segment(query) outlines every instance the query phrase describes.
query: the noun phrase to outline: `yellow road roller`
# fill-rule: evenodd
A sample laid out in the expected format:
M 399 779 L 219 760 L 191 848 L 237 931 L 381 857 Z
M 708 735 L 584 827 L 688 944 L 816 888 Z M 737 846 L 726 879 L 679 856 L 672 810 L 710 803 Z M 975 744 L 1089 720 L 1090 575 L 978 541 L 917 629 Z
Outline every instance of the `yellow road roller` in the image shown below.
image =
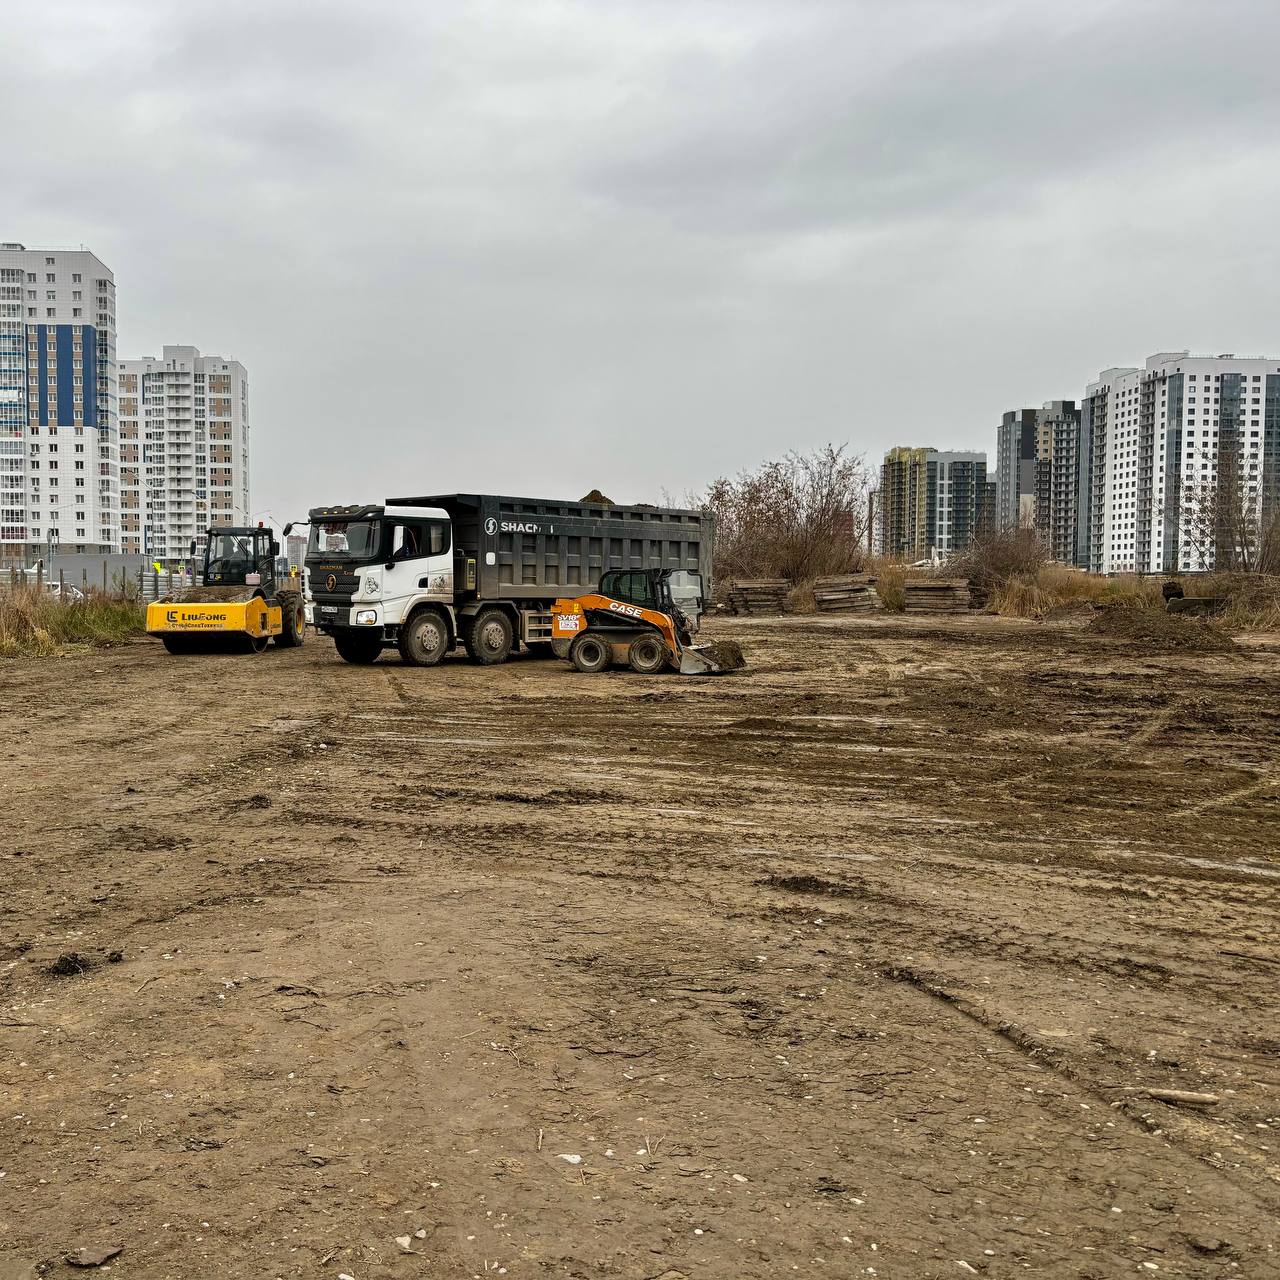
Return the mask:
M 170 653 L 217 652 L 263 652 L 272 638 L 279 647 L 298 647 L 304 642 L 305 622 L 301 590 L 290 581 L 278 581 L 275 563 L 280 547 L 268 527 L 216 527 L 208 530 L 200 585 L 148 605 L 147 632 L 158 637 Z

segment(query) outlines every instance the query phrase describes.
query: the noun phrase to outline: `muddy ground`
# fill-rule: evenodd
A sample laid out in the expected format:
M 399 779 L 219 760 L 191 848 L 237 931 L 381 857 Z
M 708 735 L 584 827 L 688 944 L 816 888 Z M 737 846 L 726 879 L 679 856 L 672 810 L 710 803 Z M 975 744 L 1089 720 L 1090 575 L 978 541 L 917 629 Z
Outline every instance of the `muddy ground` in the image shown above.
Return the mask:
M 527 659 L 496 669 L 344 666 L 326 641 L 261 656 L 170 657 L 147 641 L 109 653 L 0 665 L 0 722 L 6 749 L 0 935 L 0 1254 L 69 1276 L 68 1251 L 120 1246 L 113 1277 L 651 1277 L 1280 1276 L 1280 636 L 1228 654 L 1162 655 L 1081 629 L 984 619 L 725 620 L 712 633 L 742 642 L 753 668 L 726 679 L 578 675 L 559 662 Z M 1211 1093 L 1212 1106 L 1170 1105 L 1145 1089 Z

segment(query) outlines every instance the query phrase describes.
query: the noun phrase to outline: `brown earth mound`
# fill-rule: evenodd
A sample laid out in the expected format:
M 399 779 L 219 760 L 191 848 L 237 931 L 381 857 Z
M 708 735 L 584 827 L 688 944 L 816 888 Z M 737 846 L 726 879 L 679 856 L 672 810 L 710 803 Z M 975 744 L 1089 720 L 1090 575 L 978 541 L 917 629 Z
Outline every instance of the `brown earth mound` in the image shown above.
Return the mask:
M 734 640 L 717 640 L 698 645 L 699 652 L 718 667 L 727 671 L 738 670 L 745 666 L 745 660 L 741 646 Z
M 613 506 L 612 500 L 606 496 L 597 488 L 593 488 L 590 492 L 585 495 L 580 501 L 583 503 L 598 504 L 608 506 Z
M 1236 650 L 1235 642 L 1226 634 L 1200 619 L 1153 609 L 1114 606 L 1102 610 L 1089 624 L 1087 628 L 1091 633 L 1109 638 L 1138 642 L 1146 648 L 1169 652 L 1223 653 Z

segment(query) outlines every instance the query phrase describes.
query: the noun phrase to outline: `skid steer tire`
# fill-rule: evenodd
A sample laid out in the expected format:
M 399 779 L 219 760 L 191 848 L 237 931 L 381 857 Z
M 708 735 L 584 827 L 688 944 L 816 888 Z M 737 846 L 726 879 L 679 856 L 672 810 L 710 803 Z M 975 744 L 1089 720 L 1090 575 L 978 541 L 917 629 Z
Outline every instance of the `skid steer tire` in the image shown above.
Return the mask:
M 591 674 L 602 672 L 609 667 L 612 656 L 611 646 L 607 640 L 588 631 L 577 637 L 570 646 L 569 659 L 576 670 L 582 673 Z
M 501 609 L 481 609 L 464 632 L 464 646 L 471 661 L 480 665 L 496 665 L 507 661 L 514 646 L 514 630 L 510 617 Z
M 638 673 L 651 675 L 661 673 L 668 664 L 669 657 L 665 644 L 657 633 L 650 635 L 641 635 L 632 642 L 628 650 L 628 663 L 632 670 Z
M 381 651 L 380 638 L 375 635 L 343 629 L 334 633 L 335 646 L 340 657 L 346 662 L 357 665 L 368 665 L 377 661 Z
M 168 653 L 178 655 L 191 653 L 195 649 L 188 636 L 164 635 L 161 640 Z
M 305 614 L 301 600 L 295 597 L 285 597 L 280 600 L 282 615 L 282 632 L 273 639 L 278 647 L 301 647 L 305 638 Z
M 408 665 L 425 667 L 437 665 L 449 649 L 449 630 L 447 621 L 442 614 L 433 609 L 424 609 L 412 615 L 408 622 L 399 629 L 398 648 L 403 661 Z

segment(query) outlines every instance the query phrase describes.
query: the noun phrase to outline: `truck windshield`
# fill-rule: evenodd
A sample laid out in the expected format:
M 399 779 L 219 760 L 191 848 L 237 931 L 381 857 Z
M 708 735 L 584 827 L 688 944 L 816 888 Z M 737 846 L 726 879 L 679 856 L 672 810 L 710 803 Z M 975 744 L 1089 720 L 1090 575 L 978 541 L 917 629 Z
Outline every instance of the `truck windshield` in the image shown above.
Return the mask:
M 374 520 L 317 523 L 313 521 L 311 525 L 307 553 L 307 559 L 337 557 L 365 560 L 378 558 L 381 543 L 382 529 L 381 522 Z

